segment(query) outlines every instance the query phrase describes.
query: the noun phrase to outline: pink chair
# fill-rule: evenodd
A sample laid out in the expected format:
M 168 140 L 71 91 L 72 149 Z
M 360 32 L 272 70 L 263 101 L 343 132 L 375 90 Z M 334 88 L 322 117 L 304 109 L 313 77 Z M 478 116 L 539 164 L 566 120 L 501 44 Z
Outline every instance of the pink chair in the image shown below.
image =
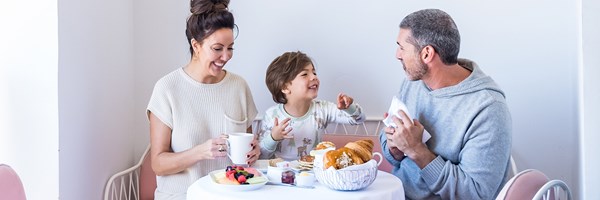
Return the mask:
M 4 164 L 0 164 L 0 200 L 26 200 L 26 197 L 23 185 L 17 173 L 9 166 Z
M 538 170 L 532 169 L 527 169 L 517 174 L 508 181 L 497 196 L 496 200 L 520 200 L 531 199 L 535 196 L 539 189 L 547 183 L 549 179 L 546 175 Z
M 154 200 L 154 193 L 157 186 L 155 174 L 151 167 L 151 157 L 149 153 L 150 149 L 148 145 L 140 160 L 135 166 L 115 174 L 109 179 L 105 188 L 104 196 L 104 200 L 120 200 L 124 199 L 129 200 L 129 199 L 138 200 Z
M 322 140 L 323 141 L 329 141 L 333 142 L 336 146 L 337 147 L 343 147 L 346 143 L 364 139 L 369 139 L 373 141 L 374 142 L 374 146 L 373 151 L 376 152 L 382 153 L 381 145 L 380 145 L 378 136 L 370 135 L 357 135 L 337 134 L 324 134 Z M 391 172 L 392 168 L 391 164 L 384 158 L 382 158 L 383 160 L 378 169 L 383 171 L 390 172 Z

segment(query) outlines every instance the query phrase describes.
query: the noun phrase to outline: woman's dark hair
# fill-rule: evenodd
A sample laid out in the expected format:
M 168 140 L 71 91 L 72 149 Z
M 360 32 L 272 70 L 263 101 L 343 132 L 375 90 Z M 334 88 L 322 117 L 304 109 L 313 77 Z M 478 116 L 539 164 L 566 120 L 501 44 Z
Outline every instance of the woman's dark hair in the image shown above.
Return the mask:
M 287 83 L 289 83 L 294 80 L 296 76 L 304 70 L 304 67 L 310 64 L 313 64 L 312 60 L 305 54 L 299 51 L 295 52 L 287 52 L 278 57 L 274 59 L 268 67 L 265 80 L 267 87 L 271 93 L 274 101 L 277 103 L 281 103 L 283 104 L 287 103 L 287 98 L 286 100 L 285 95 L 282 91 Z
M 201 43 L 204 39 L 216 31 L 222 28 L 228 28 L 233 29 L 235 25 L 233 14 L 228 9 L 229 0 L 191 0 L 190 5 L 190 10 L 191 14 L 187 20 L 186 32 L 187 40 L 190 46 L 190 52 L 193 57 L 193 48 L 191 44 L 191 40 L 192 38 Z

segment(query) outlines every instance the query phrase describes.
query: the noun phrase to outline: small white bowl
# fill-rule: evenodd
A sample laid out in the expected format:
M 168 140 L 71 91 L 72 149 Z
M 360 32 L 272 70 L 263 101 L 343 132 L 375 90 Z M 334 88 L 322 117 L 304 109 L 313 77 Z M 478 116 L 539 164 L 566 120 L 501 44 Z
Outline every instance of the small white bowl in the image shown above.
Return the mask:
M 282 173 L 286 171 L 290 170 L 290 168 L 280 167 L 276 167 L 268 166 L 267 171 L 267 176 L 269 180 L 269 182 L 278 183 L 282 183 Z
M 306 187 L 310 187 L 314 186 L 316 179 L 314 174 L 306 172 L 301 172 L 301 173 L 295 176 L 296 185 L 299 186 Z

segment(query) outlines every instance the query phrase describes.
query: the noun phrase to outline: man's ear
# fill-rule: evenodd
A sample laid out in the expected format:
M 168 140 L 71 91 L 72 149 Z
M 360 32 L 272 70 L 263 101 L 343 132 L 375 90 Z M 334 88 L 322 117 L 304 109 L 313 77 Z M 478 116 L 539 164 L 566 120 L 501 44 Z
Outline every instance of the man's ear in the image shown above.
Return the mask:
M 436 54 L 435 49 L 431 46 L 429 45 L 425 47 L 421 50 L 421 58 L 424 63 L 428 63 L 432 61 L 435 54 Z

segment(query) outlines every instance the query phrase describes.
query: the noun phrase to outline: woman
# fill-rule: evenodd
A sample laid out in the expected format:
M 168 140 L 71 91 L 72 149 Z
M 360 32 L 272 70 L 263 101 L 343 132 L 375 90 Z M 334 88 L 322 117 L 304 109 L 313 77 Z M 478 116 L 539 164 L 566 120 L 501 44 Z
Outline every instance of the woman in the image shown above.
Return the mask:
M 187 188 L 196 180 L 214 170 L 221 169 L 232 163 L 226 157 L 225 139 L 224 132 L 251 132 L 251 124 L 257 113 L 251 93 L 245 80 L 239 76 L 223 69 L 228 60 L 232 57 L 234 40 L 233 29 L 235 25 L 233 15 L 226 9 L 230 0 L 192 0 L 191 5 L 191 15 L 187 20 L 186 34 L 190 47 L 191 59 L 187 65 L 168 74 L 159 80 L 156 84 L 147 109 L 150 124 L 152 167 L 157 176 L 157 188 L 155 192 L 155 199 L 185 199 Z M 248 154 L 248 165 L 257 160 L 260 153 L 256 139 L 251 143 L 252 149 Z

